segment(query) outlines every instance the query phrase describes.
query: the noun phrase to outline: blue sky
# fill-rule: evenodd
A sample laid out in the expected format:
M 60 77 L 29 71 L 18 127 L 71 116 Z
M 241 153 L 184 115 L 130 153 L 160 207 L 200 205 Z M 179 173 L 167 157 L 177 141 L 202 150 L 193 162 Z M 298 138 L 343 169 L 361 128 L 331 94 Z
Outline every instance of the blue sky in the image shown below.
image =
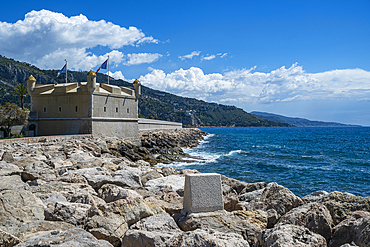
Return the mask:
M 200 1 L 112 1 L 108 2 L 94 1 L 14 1 L 6 3 L 0 11 L 0 54 L 44 68 L 60 69 L 67 58 L 69 70 L 96 70 L 109 54 L 112 76 L 130 81 L 139 78 L 143 85 L 184 96 L 241 107 L 247 111 L 264 111 L 291 116 L 303 117 L 315 120 L 334 121 L 370 126 L 370 5 L 370 1 Z

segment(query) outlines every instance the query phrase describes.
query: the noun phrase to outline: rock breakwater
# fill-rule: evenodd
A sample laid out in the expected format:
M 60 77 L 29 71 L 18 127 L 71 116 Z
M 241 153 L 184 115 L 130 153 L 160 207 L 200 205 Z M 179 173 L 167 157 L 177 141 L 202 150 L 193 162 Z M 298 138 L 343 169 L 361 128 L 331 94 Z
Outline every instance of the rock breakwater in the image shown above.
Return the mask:
M 183 130 L 153 131 L 142 133 L 140 147 L 128 141 L 110 138 L 88 138 L 77 140 L 41 142 L 34 144 L 21 144 L 16 142 L 2 147 L 0 154 L 3 158 L 0 162 L 0 246 L 175 246 L 361 246 L 370 246 L 370 198 L 339 192 L 316 192 L 301 198 L 293 194 L 289 189 L 275 183 L 249 183 L 222 176 L 222 187 L 225 211 L 217 213 L 203 213 L 199 215 L 181 213 L 185 175 L 199 172 L 195 170 L 176 170 L 170 166 L 158 168 L 152 165 L 177 161 L 187 156 L 181 147 L 195 147 L 207 134 L 197 129 L 181 129 Z

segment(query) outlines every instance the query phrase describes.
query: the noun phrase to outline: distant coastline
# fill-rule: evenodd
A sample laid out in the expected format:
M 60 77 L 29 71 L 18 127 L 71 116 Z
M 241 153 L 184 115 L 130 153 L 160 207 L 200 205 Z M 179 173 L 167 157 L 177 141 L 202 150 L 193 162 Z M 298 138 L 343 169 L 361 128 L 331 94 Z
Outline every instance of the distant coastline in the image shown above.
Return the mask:
M 345 124 L 334 122 L 316 121 L 303 118 L 293 117 L 289 117 L 281 115 L 271 113 L 254 111 L 250 113 L 253 114 L 263 119 L 271 121 L 276 122 L 286 123 L 297 127 L 363 127 L 360 125 Z

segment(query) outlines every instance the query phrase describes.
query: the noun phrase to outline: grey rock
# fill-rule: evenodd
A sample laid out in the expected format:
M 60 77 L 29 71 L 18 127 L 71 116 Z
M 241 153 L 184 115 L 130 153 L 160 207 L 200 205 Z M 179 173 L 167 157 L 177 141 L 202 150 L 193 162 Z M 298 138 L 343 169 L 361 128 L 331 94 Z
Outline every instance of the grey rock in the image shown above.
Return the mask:
M 165 188 L 168 189 L 169 187 L 172 191 L 176 191 L 184 188 L 185 180 L 185 179 L 186 178 L 175 175 L 170 175 L 170 176 L 154 179 L 147 182 L 144 187 L 148 189 L 151 193 L 156 193 L 160 191 Z
M 13 175 L 11 176 L 1 176 L 0 179 L 0 191 L 6 190 L 10 190 L 14 189 L 21 188 L 28 186 L 27 184 L 22 181 L 21 176 L 17 175 Z
M 189 232 L 185 232 L 178 234 L 166 241 L 166 247 L 174 247 L 197 246 L 202 246 L 223 247 L 227 247 L 231 246 L 238 247 L 248 247 L 250 246 L 247 241 L 243 239 L 240 235 L 233 233 L 227 233 L 219 232 L 212 230 L 196 230 Z
M 20 189 L 21 190 L 7 190 L 0 192 L 0 201 L 2 202 L 0 205 L 0 222 L 5 222 L 9 218 L 16 220 L 25 222 L 35 220 L 44 220 L 44 206 L 41 200 L 28 191 Z
M 356 247 L 356 245 L 361 247 L 370 246 L 370 213 L 362 211 L 355 211 L 350 217 L 345 220 L 341 222 L 333 229 L 334 233 L 331 240 L 330 239 L 329 247 L 338 247 L 344 244 L 354 243 Z
M 233 211 L 238 210 L 237 207 L 238 202 L 239 204 L 239 199 L 237 195 L 233 193 L 229 193 L 229 194 L 223 196 L 223 200 L 224 208 L 225 210 L 230 212 Z
M 19 175 L 21 174 L 21 170 L 18 166 L 8 163 L 4 161 L 0 161 L 0 176 L 4 176 Z
M 248 241 L 250 245 L 253 245 L 257 240 L 258 233 L 262 230 L 266 228 L 267 224 L 267 213 L 263 211 L 258 210 L 254 211 L 247 211 L 239 210 L 241 211 L 226 212 L 226 211 L 214 213 L 215 212 L 207 213 L 192 214 L 188 215 L 180 214 L 174 215 L 175 220 L 180 228 L 184 231 L 192 231 L 198 229 L 210 229 L 221 232 L 230 233 L 236 233 L 243 237 L 244 239 Z
M 221 175 L 221 180 L 223 185 L 227 185 L 231 187 L 236 193 L 240 194 L 243 190 L 244 189 L 248 186 L 248 183 L 246 182 L 241 181 Z
M 318 234 L 322 236 L 328 241 L 330 240 L 332 232 L 333 221 L 329 211 L 324 205 L 317 203 L 309 203 L 293 209 L 283 216 L 280 219 L 277 224 L 292 224 L 306 227 L 311 231 Z
M 56 170 L 52 169 L 48 165 L 41 161 L 37 161 L 33 163 L 28 165 L 27 165 L 22 173 L 22 177 L 23 181 L 33 180 L 40 179 L 53 179 L 57 177 L 57 173 Z
M 258 182 L 254 183 L 248 183 L 243 189 L 240 193 L 241 194 L 243 194 L 259 190 L 263 189 L 268 185 L 264 182 Z
M 113 247 L 110 243 L 104 240 L 99 240 L 95 238 L 92 234 L 80 228 L 73 228 L 65 231 L 52 231 L 48 232 L 45 236 L 39 237 L 38 238 L 39 234 L 35 234 L 36 238 L 32 238 L 32 234 L 30 237 L 31 239 L 25 242 L 18 244 L 17 247 L 25 247 L 46 246 L 55 247 L 59 246 L 61 247 L 63 246 L 68 247 L 72 246 L 85 247 L 92 247 L 90 246 L 99 247 Z
M 327 207 L 331 214 L 335 225 L 349 217 L 353 212 L 358 211 L 366 211 L 370 212 L 370 197 L 364 197 L 356 196 L 352 194 L 348 193 L 343 193 L 335 191 L 326 195 L 322 198 L 320 202 Z
M 42 200 L 46 200 L 47 199 L 54 194 L 60 194 L 62 195 L 70 202 L 73 196 L 77 194 L 89 194 L 95 196 L 99 196 L 96 192 L 92 187 L 87 184 L 79 183 L 69 183 L 57 181 L 53 181 L 37 186 L 31 186 L 27 189 Z
M 326 247 L 327 245 L 325 238 L 318 234 L 312 232 L 306 228 L 302 226 L 292 225 L 286 224 L 288 225 L 278 225 L 271 229 L 266 229 L 261 231 L 258 236 L 258 240 L 254 247 L 285 247 L 290 246 L 311 247 L 315 246 L 316 247 Z
M 141 180 L 143 184 L 144 186 L 147 181 L 163 177 L 164 176 L 157 171 L 150 171 L 146 173 L 145 173 L 140 176 L 141 178 Z
M 131 199 L 142 198 L 142 196 L 135 191 L 130 189 L 126 189 L 113 184 L 105 184 L 99 189 L 98 193 L 100 198 L 102 198 L 105 202 L 109 203 L 120 199 L 127 199 L 127 198 Z
M 109 203 L 104 205 L 99 208 L 104 214 L 106 216 L 118 215 L 123 217 L 129 226 L 137 222 L 143 218 L 148 217 L 154 215 L 153 211 L 150 208 L 143 199 L 137 198 L 132 200 L 122 199 Z
M 50 197 L 44 200 L 43 201 L 43 202 L 46 207 L 49 203 L 58 202 L 68 202 L 66 198 L 63 195 L 59 194 L 52 194 Z
M 19 221 L 13 220 L 7 220 L 0 225 L 0 229 L 9 233 L 13 235 L 23 241 L 26 239 L 28 235 L 33 234 L 37 232 L 39 232 L 56 231 L 54 230 L 62 231 L 73 228 L 75 228 L 75 226 L 64 222 L 59 222 L 40 220 L 32 221 L 25 223 Z
M 38 159 L 31 157 L 27 157 L 11 162 L 12 164 L 17 166 L 22 169 L 28 165 L 30 165 L 37 161 L 38 161 Z
M 264 188 L 262 189 L 256 190 L 251 192 L 247 192 L 243 194 L 242 193 L 239 197 L 239 201 L 249 202 L 256 198 L 256 197 L 261 196 L 264 190 Z
M 157 215 L 151 216 L 143 219 L 131 226 L 123 238 L 122 247 L 135 246 L 165 246 L 165 241 L 166 241 L 176 234 L 180 233 L 181 231 L 172 217 L 168 214 L 159 214 Z
M 324 191 L 316 191 L 312 193 L 303 197 L 302 199 L 307 203 L 314 202 L 320 202 L 320 201 L 325 195 L 329 194 L 328 192 Z
M 244 210 L 262 210 L 267 212 L 268 210 L 272 209 L 276 211 L 277 216 L 276 220 L 274 217 L 269 217 L 269 219 L 267 227 L 271 228 L 275 225 L 277 221 L 280 217 L 294 208 L 303 205 L 303 201 L 295 195 L 288 189 L 275 183 L 271 183 L 266 187 L 261 195 L 257 197 L 247 204 L 244 205 Z
M 176 169 L 172 167 L 163 166 L 165 167 L 161 167 L 160 172 L 163 176 L 177 175 L 178 173 Z
M 4 161 L 8 163 L 12 163 L 14 160 L 15 162 L 15 160 L 11 152 L 5 151 L 2 155 L 2 161 Z
M 7 232 L 0 229 L 0 246 L 5 247 L 12 247 L 16 245 L 21 242 L 21 240 L 13 235 Z
M 83 227 L 87 221 L 89 217 L 91 217 L 97 214 L 93 209 L 91 205 L 79 203 L 60 202 L 56 201 L 48 204 L 45 210 L 45 219 L 52 221 L 63 221 L 70 224 Z
M 86 223 L 85 229 L 92 234 L 98 239 L 102 239 L 108 241 L 114 246 L 121 246 L 122 239 L 125 233 L 128 229 L 128 226 L 123 217 L 118 216 L 112 217 L 107 217 L 95 215 Z

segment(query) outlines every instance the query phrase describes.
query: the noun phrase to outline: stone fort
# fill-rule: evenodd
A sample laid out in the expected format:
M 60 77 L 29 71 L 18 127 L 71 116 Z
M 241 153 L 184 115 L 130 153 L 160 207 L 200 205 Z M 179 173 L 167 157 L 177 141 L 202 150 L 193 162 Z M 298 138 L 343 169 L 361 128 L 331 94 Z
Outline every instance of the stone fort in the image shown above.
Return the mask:
M 181 123 L 175 123 L 145 119 L 138 119 L 138 99 L 141 94 L 141 83 L 137 80 L 133 81 L 133 88 L 104 84 L 96 83 L 96 73 L 91 70 L 87 73 L 87 82 L 55 84 L 36 84 L 36 80 L 32 75 L 27 78 L 27 90 L 31 97 L 31 110 L 29 118 L 29 128 L 30 136 L 64 135 L 91 134 L 96 137 L 117 137 L 126 139 L 138 143 L 139 141 L 139 130 L 165 129 L 182 128 Z

